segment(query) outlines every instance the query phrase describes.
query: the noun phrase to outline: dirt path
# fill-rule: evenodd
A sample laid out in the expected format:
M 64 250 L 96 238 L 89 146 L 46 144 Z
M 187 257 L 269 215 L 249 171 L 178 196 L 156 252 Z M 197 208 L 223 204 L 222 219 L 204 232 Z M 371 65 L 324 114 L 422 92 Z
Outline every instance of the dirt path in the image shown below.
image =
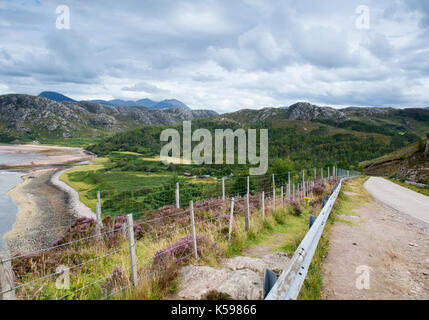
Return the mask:
M 346 184 L 340 218 L 342 222 L 338 221 L 332 227 L 329 252 L 324 264 L 323 289 L 323 299 L 371 300 L 394 299 L 429 299 L 429 224 L 395 210 L 372 198 L 362 186 L 362 181 L 353 181 Z

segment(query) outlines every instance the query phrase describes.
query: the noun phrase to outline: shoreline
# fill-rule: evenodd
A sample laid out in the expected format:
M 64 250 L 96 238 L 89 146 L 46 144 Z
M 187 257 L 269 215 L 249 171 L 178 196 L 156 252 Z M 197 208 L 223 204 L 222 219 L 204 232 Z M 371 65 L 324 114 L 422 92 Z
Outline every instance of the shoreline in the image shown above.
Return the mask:
M 35 169 L 41 167 L 51 167 L 68 165 L 77 163 L 86 160 L 90 160 L 94 158 L 94 155 L 82 148 L 52 146 L 36 145 L 8 145 L 0 144 L 0 153 L 7 154 L 21 154 L 30 153 L 36 156 L 34 159 L 19 161 L 13 164 L 0 164 L 0 170 L 29 169 Z
M 76 164 L 94 158 L 82 149 L 72 148 L 35 146 L 40 153 L 45 153 L 43 158 L 39 158 L 38 165 L 32 164 L 33 168 L 25 173 L 22 177 L 23 181 L 10 190 L 8 194 L 18 208 L 16 219 L 11 229 L 2 236 L 11 254 L 40 250 L 49 247 L 78 217 L 88 217 L 95 218 L 95 213 L 80 201 L 78 192 L 63 182 L 59 180 L 61 174 L 72 167 L 70 164 Z M 23 146 L 23 150 L 15 145 L 11 153 L 20 152 L 29 152 L 28 146 Z M 0 145 L 0 151 L 10 150 L 9 146 Z M 47 164 L 48 168 L 44 168 L 40 163 Z M 65 160 L 69 164 L 65 169 Z M 62 154 L 58 160 L 58 152 Z M 17 169 L 16 163 L 13 167 Z M 54 152 L 53 156 L 49 155 Z

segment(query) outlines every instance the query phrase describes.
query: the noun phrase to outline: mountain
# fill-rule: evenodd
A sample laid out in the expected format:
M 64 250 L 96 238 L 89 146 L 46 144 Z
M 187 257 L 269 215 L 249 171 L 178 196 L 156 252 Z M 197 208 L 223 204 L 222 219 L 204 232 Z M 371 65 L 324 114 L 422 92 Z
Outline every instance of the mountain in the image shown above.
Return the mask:
M 46 91 L 42 92 L 37 96 L 42 97 L 55 101 L 60 102 L 66 101 L 69 102 L 74 102 L 76 101 L 72 99 L 59 93 L 50 91 Z
M 135 102 L 138 104 L 136 105 L 148 107 L 148 108 L 152 108 L 158 103 L 150 99 L 146 98 L 145 99 L 141 99 Z
M 136 106 L 143 106 L 148 108 L 157 109 L 180 108 L 191 110 L 187 105 L 176 99 L 164 100 L 160 102 L 157 102 L 150 99 L 144 98 L 146 99 L 141 99 L 136 101 L 128 100 L 124 100 L 116 99 L 107 101 L 105 100 L 90 100 L 89 102 L 97 103 L 109 106 L 131 107 Z
M 117 106 L 124 107 L 141 106 L 151 108 L 157 104 L 158 102 L 153 101 L 149 99 L 142 99 L 137 101 L 127 100 L 115 99 L 113 100 L 108 100 L 110 101 L 102 100 L 90 100 L 89 102 L 97 103 L 109 106 Z
M 176 108 L 181 108 L 190 109 L 189 107 L 180 101 L 179 101 L 175 99 L 170 99 L 168 100 L 164 100 L 158 103 L 154 106 L 151 108 L 157 109 Z
M 47 139 L 77 137 L 90 137 L 104 135 L 145 125 L 170 125 L 179 124 L 183 121 L 214 117 L 218 114 L 214 111 L 202 110 L 190 110 L 182 108 L 173 108 L 158 110 L 139 106 L 135 107 L 129 107 L 109 106 L 85 101 L 75 102 L 58 102 L 42 97 L 18 94 L 0 95 L 0 138 L 6 143 L 14 140 L 23 141 L 30 141 L 37 140 L 42 141 Z

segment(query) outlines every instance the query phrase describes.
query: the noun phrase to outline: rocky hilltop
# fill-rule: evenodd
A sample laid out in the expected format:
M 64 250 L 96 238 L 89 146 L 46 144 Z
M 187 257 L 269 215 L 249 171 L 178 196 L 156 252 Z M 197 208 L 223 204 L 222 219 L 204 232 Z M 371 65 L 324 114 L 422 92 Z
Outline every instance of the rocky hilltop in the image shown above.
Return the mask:
M 108 131 L 119 131 L 143 125 L 169 125 L 178 124 L 185 120 L 191 120 L 216 116 L 217 112 L 205 110 L 190 110 L 182 108 L 161 109 L 157 110 L 144 107 L 128 107 L 108 106 L 96 103 L 86 102 L 57 102 L 46 98 L 20 94 L 0 95 L 0 134 L 19 138 L 24 135 L 35 138 L 42 137 L 71 137 L 83 131 L 103 132 Z
M 338 109 L 330 107 L 323 107 L 305 102 L 298 102 L 287 108 L 266 108 L 258 110 L 254 110 L 246 109 L 231 113 L 220 115 L 218 119 L 235 121 L 241 124 L 249 124 L 261 122 L 277 122 L 281 120 L 309 121 L 327 124 L 334 127 L 350 129 L 360 131 L 387 134 L 393 135 L 393 131 L 398 134 L 411 133 L 421 136 L 425 136 L 429 130 L 429 110 L 418 108 L 399 109 L 391 108 L 363 107 L 350 107 Z
M 336 121 L 343 121 L 347 120 L 347 116 L 342 110 L 338 110 L 330 107 L 321 107 L 308 103 L 302 102 L 298 102 L 287 109 L 288 120 L 309 120 L 324 119 L 328 119 Z

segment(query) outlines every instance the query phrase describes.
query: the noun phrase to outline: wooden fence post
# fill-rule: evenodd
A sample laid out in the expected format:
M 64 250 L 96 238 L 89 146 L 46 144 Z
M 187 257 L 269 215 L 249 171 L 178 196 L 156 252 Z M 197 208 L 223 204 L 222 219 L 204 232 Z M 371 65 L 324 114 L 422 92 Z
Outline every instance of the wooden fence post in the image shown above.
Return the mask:
M 291 194 L 291 185 L 290 172 L 288 172 L 288 195 L 287 197 L 289 202 L 291 197 L 291 196 L 290 192 Z
M 97 191 L 97 195 L 96 212 L 96 218 L 97 224 L 96 222 L 95 230 L 96 240 L 101 240 L 101 232 L 103 225 L 102 226 L 101 211 L 101 202 L 100 191 Z
M 0 292 L 5 292 L 2 294 L 0 293 L 0 300 L 16 300 L 15 292 L 14 287 L 14 280 L 12 267 L 9 253 L 5 252 L 4 254 L 0 253 Z
M 129 246 L 130 257 L 131 271 L 131 281 L 134 286 L 136 286 L 138 282 L 137 270 L 136 251 L 135 246 L 134 231 L 134 227 L 133 218 L 132 214 L 128 214 L 127 217 L 127 231 Z
M 262 191 L 262 216 L 263 221 L 265 221 L 265 193 L 266 192 Z
M 284 208 L 284 188 L 285 187 L 281 186 L 281 207 Z
M 247 193 L 246 196 L 246 212 L 245 223 L 245 227 L 246 231 L 249 231 L 250 229 L 250 204 L 249 193 Z
M 230 215 L 229 226 L 228 239 L 230 242 L 232 233 L 233 226 L 234 214 L 233 216 L 234 210 L 234 202 L 235 200 L 233 196 L 231 200 L 231 206 Z
M 194 204 L 192 200 L 190 202 L 191 226 L 192 228 L 192 236 L 194 256 L 196 258 L 198 258 L 197 243 L 196 233 L 195 224 L 194 208 Z
M 273 203 L 273 212 L 276 208 L 276 189 L 277 188 L 273 187 L 273 195 L 272 199 Z
M 176 183 L 176 208 L 180 208 L 180 194 L 179 183 Z
M 247 194 L 251 193 L 250 192 L 250 178 L 251 177 L 247 176 Z
M 303 169 L 302 171 L 302 183 L 303 197 L 305 197 L 305 174 Z
M 225 177 L 223 177 L 222 180 L 222 200 L 225 201 Z

